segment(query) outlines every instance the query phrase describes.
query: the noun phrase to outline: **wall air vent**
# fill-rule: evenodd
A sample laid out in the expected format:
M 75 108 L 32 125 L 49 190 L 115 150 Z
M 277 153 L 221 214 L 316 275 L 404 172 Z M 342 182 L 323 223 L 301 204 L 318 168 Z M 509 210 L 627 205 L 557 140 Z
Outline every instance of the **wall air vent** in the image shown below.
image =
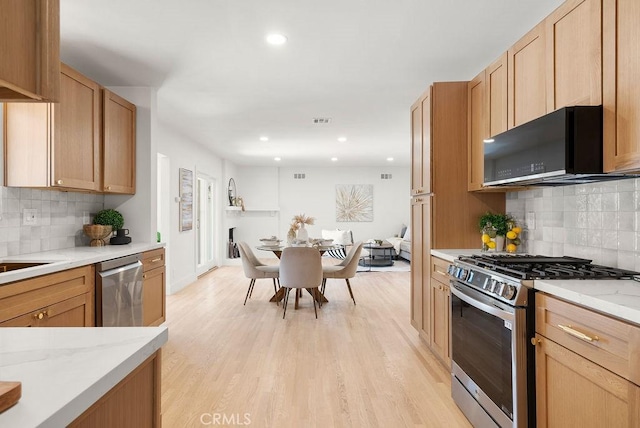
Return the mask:
M 316 117 L 312 119 L 313 124 L 328 124 L 331 122 L 331 118 L 325 117 Z
M 392 174 L 381 174 L 381 179 L 384 180 L 388 180 L 392 179 Z
M 306 178 L 306 174 L 304 173 L 294 173 L 294 179 L 304 179 Z

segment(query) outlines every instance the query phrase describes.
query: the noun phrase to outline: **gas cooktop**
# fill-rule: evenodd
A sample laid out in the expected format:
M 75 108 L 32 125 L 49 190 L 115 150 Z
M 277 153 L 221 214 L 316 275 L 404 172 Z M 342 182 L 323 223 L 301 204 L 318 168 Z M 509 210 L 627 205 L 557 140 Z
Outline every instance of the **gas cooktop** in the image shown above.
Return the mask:
M 638 279 L 640 272 L 636 272 L 622 269 L 592 264 L 592 260 L 570 257 L 554 257 L 534 255 L 500 255 L 483 255 L 463 256 L 459 257 L 459 261 L 493 271 L 503 275 L 524 280 L 537 279 Z

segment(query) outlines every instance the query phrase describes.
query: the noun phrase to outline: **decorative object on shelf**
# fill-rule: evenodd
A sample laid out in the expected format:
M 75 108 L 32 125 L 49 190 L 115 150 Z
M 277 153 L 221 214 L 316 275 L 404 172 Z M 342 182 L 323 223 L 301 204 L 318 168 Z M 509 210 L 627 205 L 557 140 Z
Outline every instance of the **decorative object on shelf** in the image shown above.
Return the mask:
M 300 214 L 293 217 L 291 225 L 289 230 L 287 234 L 287 242 L 290 244 L 295 240 L 301 241 L 302 240 L 306 242 L 309 238 L 308 236 L 308 232 L 305 228 L 305 225 L 313 225 L 315 221 L 314 217 L 309 217 L 304 214 Z
M 241 211 L 245 211 L 245 208 L 243 198 L 238 196 L 239 197 L 234 198 L 234 202 L 236 207 L 241 207 Z
M 228 194 L 229 206 L 237 206 L 236 201 L 236 186 L 235 182 L 233 178 L 229 178 L 228 189 Z
M 340 184 L 336 186 L 336 221 L 341 222 L 369 222 L 373 221 L 373 185 L 342 185 Z
M 179 198 L 180 206 L 179 211 L 180 215 L 179 220 L 179 225 L 180 231 L 185 231 L 192 230 L 193 226 L 193 171 L 179 167 L 179 191 L 180 193 Z
M 106 244 L 104 240 L 106 238 L 112 233 L 112 225 L 89 224 L 85 224 L 83 227 L 83 232 L 91 239 L 90 246 L 105 246 Z
M 123 245 L 131 243 L 131 237 L 127 236 L 129 233 L 129 229 L 121 229 L 123 228 L 116 230 L 116 236 L 111 238 L 110 240 L 110 244 L 113 245 Z
M 513 218 L 507 214 L 494 214 L 487 212 L 480 217 L 478 225 L 481 233 L 482 245 L 482 251 L 504 251 L 505 238 L 508 232 L 513 226 L 515 224 Z

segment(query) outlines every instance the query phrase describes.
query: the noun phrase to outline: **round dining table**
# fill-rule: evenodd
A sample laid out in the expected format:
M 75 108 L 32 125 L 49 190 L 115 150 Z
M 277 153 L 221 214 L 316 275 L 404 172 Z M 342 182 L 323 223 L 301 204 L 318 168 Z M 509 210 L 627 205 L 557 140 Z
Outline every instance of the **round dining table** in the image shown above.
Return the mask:
M 264 251 L 271 251 L 279 259 L 281 258 L 282 252 L 287 246 L 258 246 L 257 249 Z M 325 246 L 312 246 L 313 248 L 317 248 L 321 255 L 330 250 L 335 250 L 344 248 L 344 245 L 335 244 L 337 245 Z M 271 302 L 281 302 L 284 298 L 285 292 L 283 286 L 268 300 Z M 315 298 L 318 303 L 323 304 L 328 302 L 324 294 L 320 292 L 318 287 L 318 293 L 315 295 L 307 290 L 311 296 Z M 294 308 L 298 309 L 298 301 L 302 294 L 300 289 L 296 295 L 295 304 Z

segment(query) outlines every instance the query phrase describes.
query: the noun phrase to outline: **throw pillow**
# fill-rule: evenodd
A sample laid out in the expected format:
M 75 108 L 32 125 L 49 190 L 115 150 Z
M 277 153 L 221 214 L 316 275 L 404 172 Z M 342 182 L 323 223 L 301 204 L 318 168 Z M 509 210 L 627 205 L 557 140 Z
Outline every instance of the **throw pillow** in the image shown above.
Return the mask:
M 353 244 L 352 239 L 351 230 L 326 230 L 322 229 L 322 239 L 333 239 L 333 244 L 349 245 Z
M 403 238 L 404 240 L 411 241 L 411 226 L 407 227 L 405 233 L 404 232 Z

